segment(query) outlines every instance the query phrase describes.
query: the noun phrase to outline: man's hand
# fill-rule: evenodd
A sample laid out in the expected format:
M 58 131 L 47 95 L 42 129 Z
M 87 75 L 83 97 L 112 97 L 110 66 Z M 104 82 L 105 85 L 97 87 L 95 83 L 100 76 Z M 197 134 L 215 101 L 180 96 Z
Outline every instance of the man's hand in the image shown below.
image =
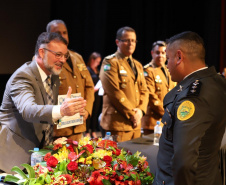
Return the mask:
M 141 119 L 143 115 L 142 111 L 140 111 L 142 110 L 138 108 L 134 108 L 133 110 L 135 113 L 131 118 L 132 123 L 133 121 L 133 128 L 136 128 L 140 123 L 141 125 Z
M 83 114 L 85 106 L 86 106 L 86 99 L 85 101 L 82 97 L 76 98 L 71 98 L 71 95 L 72 89 L 73 88 L 69 87 L 67 94 L 63 103 L 62 104 L 60 108 L 60 112 L 62 116 L 71 116 L 77 113 Z
M 84 110 L 79 114 L 83 116 L 83 121 L 86 121 L 89 115 L 88 111 L 84 109 Z

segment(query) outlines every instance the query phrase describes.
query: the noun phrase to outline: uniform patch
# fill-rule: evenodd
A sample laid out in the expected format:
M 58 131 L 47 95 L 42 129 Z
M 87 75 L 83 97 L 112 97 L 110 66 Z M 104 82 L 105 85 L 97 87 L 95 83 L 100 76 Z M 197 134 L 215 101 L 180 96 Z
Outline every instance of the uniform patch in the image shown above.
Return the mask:
M 145 77 L 149 75 L 148 74 L 145 70 L 144 72 L 144 75 Z
M 105 66 L 104 64 L 104 71 L 106 71 L 110 70 L 111 66 L 110 64 L 106 64 Z
M 193 116 L 195 111 L 195 107 L 193 103 L 190 101 L 185 101 L 183 102 L 182 102 L 178 108 L 177 112 L 177 116 L 179 120 L 183 121 L 187 120 Z

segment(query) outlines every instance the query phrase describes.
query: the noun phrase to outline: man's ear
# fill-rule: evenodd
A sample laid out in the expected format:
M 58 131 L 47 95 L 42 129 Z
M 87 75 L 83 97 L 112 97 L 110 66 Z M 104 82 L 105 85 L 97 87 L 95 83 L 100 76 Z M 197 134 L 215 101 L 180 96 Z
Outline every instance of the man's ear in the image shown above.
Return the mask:
M 117 39 L 116 38 L 115 42 L 118 47 L 119 40 Z
M 181 50 L 177 50 L 176 54 L 177 60 L 177 64 L 180 64 L 183 60 L 183 55 Z
M 38 53 L 39 55 L 38 56 L 43 59 L 44 57 L 44 49 L 43 48 L 39 48 Z

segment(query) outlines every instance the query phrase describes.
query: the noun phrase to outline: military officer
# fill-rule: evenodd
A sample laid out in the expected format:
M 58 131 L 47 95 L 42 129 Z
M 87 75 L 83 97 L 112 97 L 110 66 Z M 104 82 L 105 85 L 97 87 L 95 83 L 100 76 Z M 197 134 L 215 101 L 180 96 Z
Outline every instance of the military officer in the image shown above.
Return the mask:
M 91 116 L 94 99 L 94 85 L 92 79 L 83 59 L 82 56 L 77 53 L 70 50 L 69 51 L 70 56 L 67 61 L 64 65 L 62 71 L 59 76 L 60 80 L 59 94 L 62 95 L 66 94 L 67 92 L 68 87 L 71 86 L 72 88 L 72 93 L 81 93 L 81 95 L 87 102 L 87 104 L 85 108 L 85 116 L 83 116 L 83 124 L 71 127 L 64 128 L 60 129 L 57 129 L 55 125 L 54 130 L 53 136 L 56 138 L 64 136 L 74 140 L 79 141 L 80 138 L 82 138 L 83 134 L 86 130 L 86 120 L 90 114 Z M 46 28 L 47 32 L 54 32 L 58 33 L 63 37 L 69 42 L 68 33 L 66 26 L 66 24 L 61 20 L 54 20 L 50 22 L 49 22 Z
M 142 127 L 145 135 L 153 133 L 154 127 L 155 126 L 157 121 L 160 121 L 164 113 L 163 102 L 163 100 L 166 94 L 175 86 L 171 79 L 171 77 L 165 64 L 166 60 L 166 43 L 163 41 L 157 41 L 152 44 L 151 56 L 152 54 L 152 61 L 146 65 L 144 67 L 144 73 L 145 79 L 147 83 L 147 87 L 149 91 L 149 102 L 147 107 L 147 111 L 143 118 L 142 119 Z
M 168 67 L 173 81 L 178 82 L 178 85 L 167 94 L 164 99 L 164 106 L 165 112 L 162 119 L 164 125 L 160 141 L 157 159 L 158 168 L 156 174 L 154 185 L 202 185 L 206 184 L 211 185 L 222 185 L 222 179 L 219 167 L 220 166 L 218 153 L 220 149 L 221 143 L 225 130 L 226 116 L 225 112 L 226 108 L 226 80 L 220 75 L 216 71 L 214 67 L 206 68 L 205 61 L 205 50 L 202 38 L 198 34 L 188 31 L 176 35 L 170 38 L 167 42 L 166 54 L 168 62 Z
M 148 93 L 144 76 L 143 72 L 143 68 L 141 64 L 136 60 L 132 56 L 136 46 L 136 35 L 135 30 L 129 27 L 122 27 L 117 31 L 116 40 L 116 44 L 118 48 L 116 53 L 112 55 L 105 57 L 102 64 L 100 72 L 100 78 L 104 89 L 103 102 L 102 116 L 101 123 L 102 128 L 107 131 L 111 131 L 112 135 L 118 135 L 119 141 L 124 141 L 139 137 L 140 137 L 141 133 L 141 119 L 143 115 L 146 111 L 148 99 Z

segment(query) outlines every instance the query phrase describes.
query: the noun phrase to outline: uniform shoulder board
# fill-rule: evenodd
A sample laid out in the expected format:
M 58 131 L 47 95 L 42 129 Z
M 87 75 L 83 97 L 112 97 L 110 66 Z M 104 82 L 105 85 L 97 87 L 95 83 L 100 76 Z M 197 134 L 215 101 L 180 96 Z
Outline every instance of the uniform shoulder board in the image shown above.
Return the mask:
M 115 57 L 115 54 L 111 54 L 113 55 L 110 55 L 104 58 L 109 59 L 113 59 L 111 58 Z
M 146 64 L 143 68 L 145 69 L 149 67 L 150 65 L 151 64 Z
M 196 80 L 196 81 L 192 83 L 189 87 L 189 89 L 187 95 L 188 96 L 198 96 L 200 92 L 202 84 L 202 82 L 198 80 Z

